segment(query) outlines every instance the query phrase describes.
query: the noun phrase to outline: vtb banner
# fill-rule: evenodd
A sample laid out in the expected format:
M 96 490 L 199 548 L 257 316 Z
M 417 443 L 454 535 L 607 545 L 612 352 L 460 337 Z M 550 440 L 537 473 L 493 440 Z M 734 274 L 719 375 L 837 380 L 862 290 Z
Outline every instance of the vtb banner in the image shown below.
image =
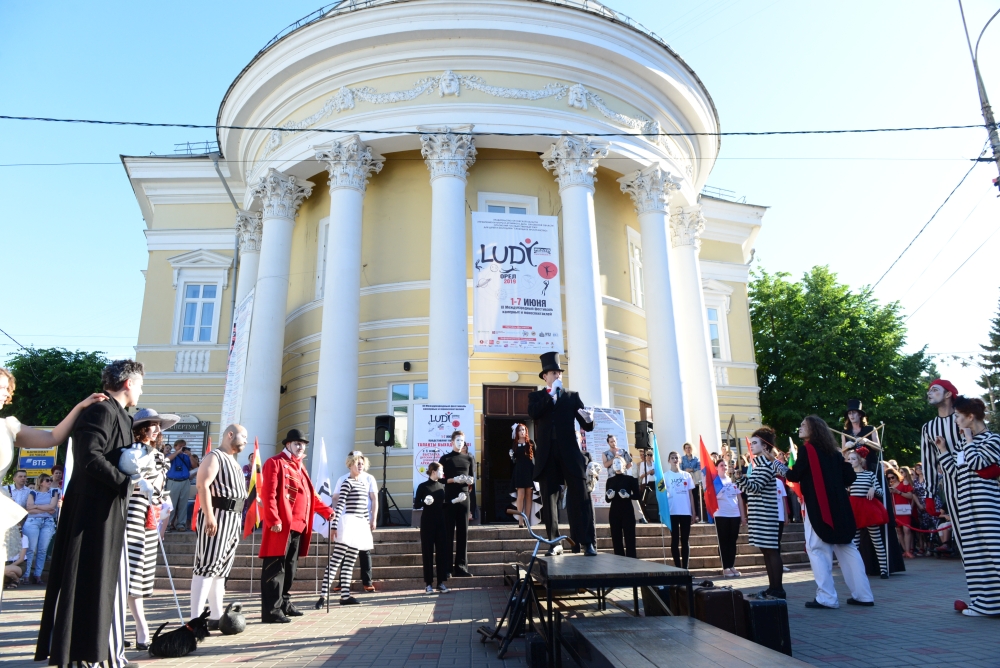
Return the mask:
M 541 353 L 551 351 L 563 352 L 559 254 L 557 217 L 548 216 L 516 215 L 501 213 L 473 213 L 474 351 L 479 352 Z

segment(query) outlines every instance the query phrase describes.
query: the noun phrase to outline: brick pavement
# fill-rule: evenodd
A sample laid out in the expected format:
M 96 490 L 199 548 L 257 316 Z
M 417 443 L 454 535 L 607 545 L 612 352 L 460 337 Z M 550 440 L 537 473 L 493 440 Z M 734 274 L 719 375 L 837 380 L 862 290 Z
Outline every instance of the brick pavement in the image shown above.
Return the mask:
M 523 643 L 516 641 L 503 661 L 496 658 L 494 645 L 480 645 L 475 629 L 503 610 L 505 591 L 494 588 L 457 590 L 445 595 L 426 595 L 421 592 L 394 592 L 360 596 L 365 605 L 348 607 L 332 606 L 329 615 L 311 610 L 312 595 L 296 596 L 307 614 L 290 625 L 260 625 L 256 614 L 248 615 L 248 632 L 237 636 L 213 635 L 200 646 L 198 652 L 183 659 L 155 660 L 142 653 L 129 652 L 130 659 L 161 668 L 184 665 L 204 667 L 237 664 L 249 668 L 313 666 L 431 668 L 477 666 L 524 666 Z M 816 588 L 808 570 L 785 574 L 794 656 L 815 665 L 843 668 L 960 665 L 975 668 L 1000 665 L 995 646 L 1000 620 L 965 618 L 952 611 L 953 599 L 967 596 L 961 564 L 956 561 L 908 560 L 908 571 L 887 581 L 871 580 L 877 603 L 873 609 L 843 606 L 838 610 L 806 610 L 802 604 L 813 597 Z M 35 586 L 6 592 L 0 622 L 0 666 L 40 666 L 31 660 L 40 610 L 41 589 Z M 159 591 L 146 605 L 152 627 L 177 617 L 170 591 Z M 738 588 L 752 590 L 764 585 L 764 577 L 747 578 L 733 581 Z M 849 594 L 837 570 L 836 581 L 842 604 Z M 631 591 L 616 593 L 630 604 Z M 247 595 L 232 598 L 247 601 Z

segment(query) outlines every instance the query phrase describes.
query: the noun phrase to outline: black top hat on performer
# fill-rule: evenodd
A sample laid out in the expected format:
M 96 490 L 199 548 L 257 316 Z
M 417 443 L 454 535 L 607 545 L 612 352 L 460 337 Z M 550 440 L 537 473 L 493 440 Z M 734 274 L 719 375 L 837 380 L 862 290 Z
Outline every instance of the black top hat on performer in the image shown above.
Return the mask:
M 845 413 L 845 419 L 848 412 L 855 411 L 859 412 L 862 417 L 866 417 L 866 413 L 862 408 L 862 401 L 858 399 L 850 399 L 847 404 L 847 407 Z
M 542 378 L 547 371 L 564 371 L 560 368 L 559 359 L 559 353 L 554 351 L 542 354 L 540 358 L 542 365 L 542 369 L 538 376 Z
M 310 442 L 302 436 L 301 432 L 297 429 L 292 429 L 288 431 L 285 439 L 282 442 L 283 445 L 287 445 L 288 443 L 298 441 L 307 444 Z

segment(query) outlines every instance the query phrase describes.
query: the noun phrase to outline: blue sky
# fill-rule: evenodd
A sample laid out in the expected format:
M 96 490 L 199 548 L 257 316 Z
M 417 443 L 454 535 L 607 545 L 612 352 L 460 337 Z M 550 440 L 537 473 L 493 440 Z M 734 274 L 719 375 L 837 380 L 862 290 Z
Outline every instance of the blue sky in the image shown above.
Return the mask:
M 942 0 L 820 3 L 785 0 L 706 0 L 702 2 L 615 0 L 609 4 L 658 33 L 696 70 L 715 100 L 724 130 L 818 129 L 969 124 L 982 123 L 971 66 L 956 2 Z M 26 345 L 102 350 L 119 357 L 131 354 L 138 329 L 146 256 L 141 215 L 117 155 L 172 152 L 174 143 L 214 139 L 212 131 L 100 127 L 0 121 L 0 164 L 91 162 L 87 165 L 0 166 L 6 199 L 0 217 L 6 264 L 0 327 Z M 278 30 L 320 6 L 319 1 L 245 2 L 99 3 L 0 3 L 0 114 L 176 122 L 213 123 L 222 96 L 235 75 Z M 986 139 L 982 129 L 876 135 L 727 138 L 709 184 L 728 189 L 752 203 L 769 205 L 755 255 L 763 268 L 799 275 L 816 264 L 827 264 L 853 287 L 875 282 L 968 170 Z M 990 184 L 997 168 L 982 163 L 875 292 L 882 301 L 900 300 L 910 318 L 910 348 L 965 356 L 978 350 L 1000 298 L 996 261 L 1000 238 L 1000 202 Z M 1000 105 L 1000 22 L 998 18 L 985 34 L 979 54 L 987 89 Z M 973 37 L 999 5 L 997 0 L 967 0 L 965 7 Z M 938 366 L 962 390 L 971 391 L 977 372 L 945 359 Z M 942 284 L 986 238 L 986 243 L 943 288 Z M 8 338 L 0 341 L 0 360 L 16 348 Z

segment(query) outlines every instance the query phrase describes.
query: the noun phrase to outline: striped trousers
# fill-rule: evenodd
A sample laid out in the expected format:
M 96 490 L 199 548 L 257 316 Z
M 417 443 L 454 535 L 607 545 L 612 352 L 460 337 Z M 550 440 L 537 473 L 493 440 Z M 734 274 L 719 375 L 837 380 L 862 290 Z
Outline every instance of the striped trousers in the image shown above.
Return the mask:
M 191 587 L 191 618 L 199 616 L 207 602 L 210 608 L 210 619 L 217 620 L 222 616 L 226 581 L 233 566 L 240 539 L 241 521 L 241 513 L 216 509 L 212 509 L 218 526 L 215 536 L 209 536 L 205 530 L 205 517 L 204 512 L 199 513 L 197 521 L 197 537 Z
M 882 535 L 883 525 L 866 527 L 875 550 L 879 564 L 880 574 L 884 575 L 888 575 L 888 559 L 886 547 Z M 862 531 L 865 529 L 858 529 L 855 536 L 854 543 L 860 550 Z
M 326 599 L 329 593 L 331 578 L 334 572 L 338 573 L 340 584 L 340 599 L 349 599 L 354 566 L 358 555 L 358 550 L 341 543 L 334 543 L 334 549 L 326 569 L 321 590 L 321 596 Z

